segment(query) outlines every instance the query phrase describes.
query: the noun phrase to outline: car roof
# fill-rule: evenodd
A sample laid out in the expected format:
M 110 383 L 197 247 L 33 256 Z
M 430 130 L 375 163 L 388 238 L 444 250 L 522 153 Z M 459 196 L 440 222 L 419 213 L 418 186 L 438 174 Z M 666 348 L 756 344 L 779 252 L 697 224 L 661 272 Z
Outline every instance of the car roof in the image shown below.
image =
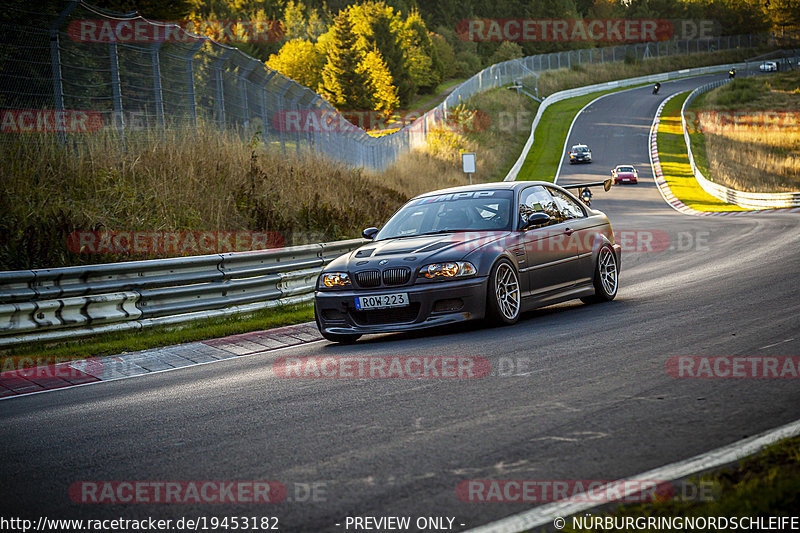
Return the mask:
M 635 168 L 634 165 L 630 164 L 618 164 L 616 168 L 624 167 L 628 167 Z
M 488 190 L 518 190 L 531 185 L 544 185 L 551 186 L 556 185 L 550 182 L 540 181 L 503 181 L 499 182 L 492 182 L 454 187 L 427 192 L 416 196 L 413 199 L 444 194 L 460 192 Z

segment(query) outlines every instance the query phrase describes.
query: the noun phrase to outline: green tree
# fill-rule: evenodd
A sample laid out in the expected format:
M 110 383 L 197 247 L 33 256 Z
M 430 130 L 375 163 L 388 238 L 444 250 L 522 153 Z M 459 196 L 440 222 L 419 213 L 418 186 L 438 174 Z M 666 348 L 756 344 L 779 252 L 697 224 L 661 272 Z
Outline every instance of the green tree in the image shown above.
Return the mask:
M 503 41 L 488 61 L 492 64 L 506 61 L 523 57 L 524 55 L 522 47 L 515 42 L 507 41 Z
M 430 36 L 432 42 L 433 50 L 436 60 L 434 67 L 439 70 L 439 77 L 443 80 L 453 77 L 456 71 L 455 66 L 455 53 L 452 47 L 443 36 L 435 33 Z
M 407 59 L 407 52 L 402 43 L 403 22 L 398 13 L 381 1 L 370 1 L 363 4 L 350 6 L 347 11 L 357 37 L 357 46 L 364 54 L 373 49 L 379 51 L 397 87 L 401 105 L 407 105 L 414 93 L 416 88 L 408 70 Z
M 427 27 L 418 12 L 414 10 L 403 23 L 403 36 L 402 41 L 406 54 L 406 67 L 412 82 L 419 92 L 432 92 L 442 80 L 441 69 Z
M 319 87 L 319 92 L 332 104 L 341 110 L 363 110 L 372 108 L 372 98 L 370 94 L 369 79 L 359 66 L 362 58 L 362 53 L 356 46 L 356 36 L 347 13 L 343 11 L 335 17 L 332 32 L 332 37 L 327 56 L 327 61 L 322 71 L 322 81 Z

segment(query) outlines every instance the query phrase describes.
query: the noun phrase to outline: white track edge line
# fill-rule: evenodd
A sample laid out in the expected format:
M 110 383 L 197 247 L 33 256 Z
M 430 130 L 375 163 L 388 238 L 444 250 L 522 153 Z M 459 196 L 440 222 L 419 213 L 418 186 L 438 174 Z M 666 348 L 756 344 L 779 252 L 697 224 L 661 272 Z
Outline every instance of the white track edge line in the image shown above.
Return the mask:
M 800 419 L 788 424 L 687 459 L 660 467 L 627 479 L 619 480 L 602 487 L 597 491 L 618 490 L 624 496 L 635 491 L 636 481 L 648 480 L 673 481 L 696 473 L 728 464 L 753 454 L 767 446 L 785 438 L 800 435 Z M 470 533 L 517 533 L 551 524 L 556 517 L 567 517 L 606 504 L 602 501 L 576 502 L 565 501 L 548 504 L 469 530 Z M 623 488 L 613 489 L 620 484 Z

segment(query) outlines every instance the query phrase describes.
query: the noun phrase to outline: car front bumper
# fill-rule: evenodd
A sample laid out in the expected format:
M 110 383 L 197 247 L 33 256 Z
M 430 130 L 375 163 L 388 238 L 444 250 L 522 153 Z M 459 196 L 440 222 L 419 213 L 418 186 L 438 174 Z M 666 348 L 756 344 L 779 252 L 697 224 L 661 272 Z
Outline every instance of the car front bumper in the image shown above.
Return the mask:
M 315 291 L 315 303 L 320 329 L 332 334 L 366 334 L 399 332 L 439 326 L 483 318 L 485 314 L 487 287 L 487 277 L 481 277 L 455 281 L 434 282 L 410 286 L 342 291 Z M 355 309 L 355 297 L 360 296 L 390 294 L 407 292 L 409 303 L 407 307 L 365 311 Z

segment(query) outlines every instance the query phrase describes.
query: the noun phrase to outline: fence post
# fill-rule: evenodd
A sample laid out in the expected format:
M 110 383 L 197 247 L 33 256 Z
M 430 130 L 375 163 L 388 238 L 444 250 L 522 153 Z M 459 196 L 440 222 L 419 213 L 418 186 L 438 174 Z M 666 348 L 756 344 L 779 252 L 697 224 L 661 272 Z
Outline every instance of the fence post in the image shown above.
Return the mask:
M 276 74 L 276 71 L 269 71 L 261 87 L 261 107 L 262 129 L 262 138 L 265 145 L 266 146 L 268 142 L 268 132 L 271 128 L 267 110 L 266 86 Z M 285 147 L 284 145 L 283 150 L 285 156 Z M 285 122 L 285 116 L 284 118 L 284 124 Z
M 321 113 L 318 112 L 318 109 L 315 104 L 321 98 L 317 93 L 313 98 L 309 104 L 310 113 L 319 113 L 318 114 L 317 121 L 319 127 L 317 131 L 313 132 L 313 141 L 314 149 L 318 154 L 322 154 L 324 146 L 323 139 L 323 134 L 326 141 L 330 140 L 329 139 L 326 131 L 323 131 L 323 123 Z
M 247 93 L 247 78 L 256 66 L 262 63 L 253 60 L 245 69 L 240 69 L 237 76 L 239 80 L 241 93 L 242 122 L 245 130 L 249 127 L 249 109 Z
M 153 88 L 155 100 L 155 106 L 158 123 L 160 127 L 164 127 L 164 117 L 163 98 L 161 80 L 159 50 L 164 41 L 153 43 L 151 47 L 151 56 L 153 76 Z
M 222 64 L 227 61 L 229 57 L 235 49 L 229 48 L 225 50 L 213 64 L 212 67 L 215 73 L 215 84 L 216 88 L 215 107 L 217 121 L 219 122 L 220 126 L 224 127 L 225 123 L 224 85 L 222 78 Z
M 303 95 L 299 95 L 290 102 L 291 108 L 299 114 L 300 112 L 299 105 L 299 101 Z M 295 130 L 296 153 L 299 158 L 300 156 L 300 132 Z M 290 82 L 287 86 L 287 89 L 292 86 Z
M 53 80 L 54 100 L 54 107 L 56 111 L 64 112 L 64 99 L 63 88 L 59 42 L 59 36 L 58 32 L 60 27 L 64 21 L 78 5 L 78 0 L 71 0 L 68 4 L 52 24 L 49 29 L 51 60 L 51 64 Z M 66 136 L 64 131 L 59 130 L 58 135 L 61 144 L 66 144 Z
M 189 104 L 190 118 L 190 122 L 193 127 L 196 125 L 197 111 L 197 107 L 194 82 L 193 58 L 205 42 L 205 37 L 202 37 L 191 47 L 185 58 L 186 64 L 186 70 Z
M 111 75 L 112 95 L 112 102 L 115 127 L 120 135 L 124 135 L 125 124 L 121 96 L 119 69 L 118 54 L 116 42 L 109 42 L 109 59 Z

